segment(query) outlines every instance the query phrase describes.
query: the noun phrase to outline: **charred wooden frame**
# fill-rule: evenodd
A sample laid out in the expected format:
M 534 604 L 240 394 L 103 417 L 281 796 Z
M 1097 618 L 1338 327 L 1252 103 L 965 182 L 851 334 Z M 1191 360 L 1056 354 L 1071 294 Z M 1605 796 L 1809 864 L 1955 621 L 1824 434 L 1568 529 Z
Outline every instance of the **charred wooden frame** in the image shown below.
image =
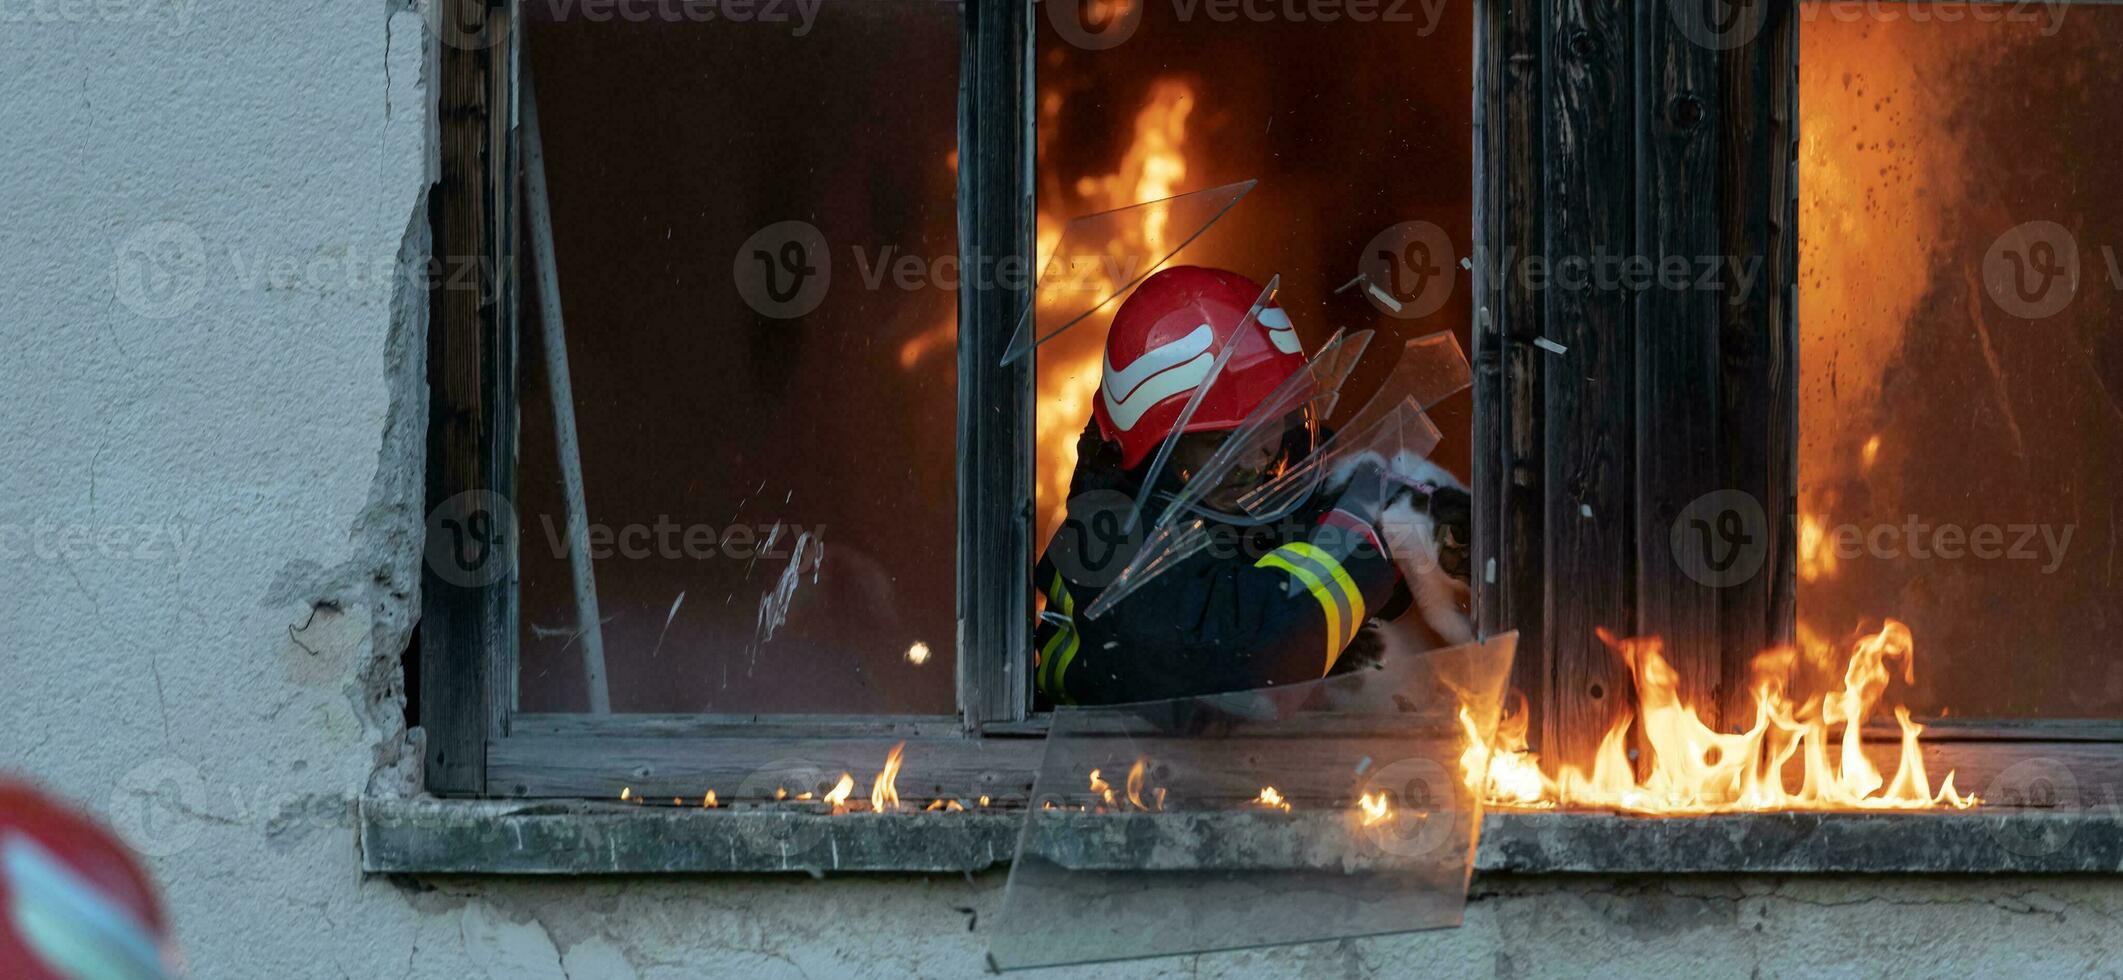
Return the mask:
M 1032 299 L 1031 283 L 998 276 L 966 276 L 960 290 L 959 371 L 959 577 L 958 696 L 965 727 L 975 733 L 988 723 L 1025 721 L 1033 701 L 1029 653 L 1033 556 L 1034 379 L 1030 357 L 1002 365 L 1011 334 Z M 1014 0 L 970 0 L 964 4 L 960 88 L 960 248 L 965 257 L 1035 255 L 1034 7 Z
M 1765 19 L 1752 41 L 1719 50 L 1684 37 L 1668 0 L 1636 6 L 1585 0 L 1478 0 L 1474 89 L 1476 605 L 1484 632 L 1521 631 L 1514 684 L 1531 698 L 1537 747 L 1550 757 L 1586 757 L 1630 685 L 1592 629 L 1664 634 L 1697 703 L 1744 710 L 1739 679 L 1754 652 L 1790 638 L 1795 615 L 1796 354 L 1796 5 L 1772 0 L 1746 8 Z M 658 798 L 799 782 L 809 773 L 872 772 L 893 744 L 908 742 L 903 796 L 1024 798 L 1042 751 L 1024 659 L 1029 603 L 1032 374 L 998 362 L 1030 287 L 969 276 L 960 293 L 959 718 L 517 715 L 513 580 L 468 588 L 425 574 L 420 669 L 428 789 L 447 796 L 610 797 L 621 784 Z M 518 47 L 507 0 L 438 0 L 461 34 L 484 43 L 438 47 L 441 173 L 430 199 L 436 256 L 477 269 L 476 285 L 439 282 L 431 294 L 429 511 L 472 491 L 513 488 L 516 436 L 516 157 L 512 82 Z M 1030 256 L 1033 236 L 1033 0 L 963 0 L 959 236 L 966 256 Z M 2049 760 L 2087 786 L 2123 783 L 2123 723 L 1935 724 L 1923 750 L 1933 771 L 1956 766 L 1975 790 L 2032 759 Z M 1751 293 L 1722 292 L 1541 289 L 1514 273 L 1522 261 L 1613 254 L 1727 256 L 1763 263 Z M 1668 534 L 1680 510 L 1702 493 L 1738 489 L 1762 503 L 1771 539 L 1763 572 L 1722 590 L 1697 583 L 1676 566 Z
M 443 0 L 436 6 L 442 34 L 458 42 L 437 44 L 439 178 L 428 199 L 433 234 L 428 345 L 429 412 L 426 510 L 431 516 L 481 490 L 508 496 L 514 485 L 517 425 L 514 264 L 516 164 L 510 122 L 516 42 L 508 6 L 483 0 Z M 427 786 L 437 795 L 478 795 L 487 791 L 487 742 L 506 734 L 507 709 L 514 706 L 515 588 L 509 579 L 470 585 L 445 580 L 423 563 L 420 677 Z
M 1797 350 L 1791 291 L 1796 264 L 1796 198 L 1792 187 L 1797 17 L 1792 2 L 1754 5 L 1764 22 L 1754 40 L 1722 51 L 1684 36 L 1676 2 L 1618 5 L 1576 0 L 1501 0 L 1485 7 L 1478 47 L 1476 218 L 1483 259 L 1475 263 L 1476 493 L 1488 518 L 1477 530 L 1478 618 L 1484 631 L 1521 631 L 1517 686 L 1530 697 L 1537 745 L 1550 757 L 1586 758 L 1625 704 L 1631 681 L 1594 632 L 1664 635 L 1687 698 L 1700 705 L 1744 707 L 1736 680 L 1750 655 L 1790 636 L 1794 613 Z M 1673 556 L 1671 527 L 1691 500 L 1728 488 L 1761 501 L 1771 539 L 1764 569 L 1744 583 L 1719 590 L 1690 579 Z M 1612 256 L 1715 257 L 1761 262 L 1765 272 L 1749 293 L 1724 269 L 1723 291 L 1543 288 L 1521 273 L 1525 256 L 1558 264 Z

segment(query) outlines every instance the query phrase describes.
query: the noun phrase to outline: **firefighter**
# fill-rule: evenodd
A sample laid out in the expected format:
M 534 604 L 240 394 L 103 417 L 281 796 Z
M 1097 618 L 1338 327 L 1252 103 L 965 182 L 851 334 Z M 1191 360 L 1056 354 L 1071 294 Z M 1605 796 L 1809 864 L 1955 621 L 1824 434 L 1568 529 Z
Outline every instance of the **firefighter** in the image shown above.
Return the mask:
M 1463 643 L 1472 633 L 1454 599 L 1464 600 L 1466 494 L 1455 479 L 1425 461 L 1354 454 L 1318 487 L 1265 514 L 1241 507 L 1246 493 L 1303 462 L 1319 443 L 1318 420 L 1301 410 L 1247 438 L 1237 464 L 1198 492 L 1190 517 L 1202 517 L 1211 545 L 1183 557 L 1093 618 L 1084 612 L 1127 562 L 1143 535 L 1128 536 L 1127 508 L 1148 478 L 1157 481 L 1141 522 L 1148 525 L 1272 393 L 1308 364 L 1286 312 L 1270 302 L 1253 321 L 1245 317 L 1263 290 L 1236 272 L 1175 266 L 1146 279 L 1118 309 L 1109 333 L 1092 420 L 1082 435 L 1070 489 L 1070 511 L 1034 573 L 1045 603 L 1035 633 L 1035 684 L 1042 704 L 1106 704 L 1194 696 L 1315 680 L 1357 663 L 1362 627 L 1373 616 L 1397 617 L 1413 600 L 1440 640 Z M 1227 340 L 1236 345 L 1157 476 L 1146 472 Z M 1413 594 L 1403 583 L 1405 566 L 1416 580 Z

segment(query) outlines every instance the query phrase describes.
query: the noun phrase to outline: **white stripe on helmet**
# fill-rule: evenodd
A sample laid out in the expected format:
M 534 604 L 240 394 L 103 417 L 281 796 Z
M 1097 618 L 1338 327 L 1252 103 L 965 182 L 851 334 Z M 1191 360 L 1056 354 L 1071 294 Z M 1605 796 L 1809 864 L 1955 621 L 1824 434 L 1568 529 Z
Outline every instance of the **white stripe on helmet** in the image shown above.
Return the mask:
M 1124 369 L 1116 369 L 1112 362 L 1110 349 L 1106 352 L 1103 364 L 1103 390 L 1111 397 L 1116 391 L 1121 402 L 1131 401 L 1137 389 L 1152 377 L 1207 352 L 1214 341 L 1214 331 L 1209 324 L 1203 323 L 1185 336 L 1168 344 L 1147 351 Z
M 1205 352 L 1190 361 L 1169 368 L 1149 378 L 1122 399 L 1116 399 L 1109 388 L 1102 386 L 1101 391 L 1109 416 L 1122 431 L 1131 431 L 1138 421 L 1154 406 L 1172 397 L 1192 391 L 1206 379 L 1214 364 L 1214 356 Z
M 1286 312 L 1277 306 L 1268 306 L 1261 310 L 1257 319 L 1267 329 L 1269 338 L 1278 351 L 1288 354 L 1301 353 L 1302 345 Z

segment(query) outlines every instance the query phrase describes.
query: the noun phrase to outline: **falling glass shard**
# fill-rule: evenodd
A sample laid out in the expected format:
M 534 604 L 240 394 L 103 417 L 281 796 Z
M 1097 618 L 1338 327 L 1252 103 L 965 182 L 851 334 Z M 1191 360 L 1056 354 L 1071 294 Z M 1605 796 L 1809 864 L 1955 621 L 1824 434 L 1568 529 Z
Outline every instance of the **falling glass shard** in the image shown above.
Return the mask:
M 1446 331 L 1407 342 L 1396 365 L 1368 402 L 1331 435 L 1303 463 L 1247 493 L 1239 502 L 1240 512 L 1251 517 L 1287 513 L 1322 486 L 1339 490 L 1347 479 L 1350 468 L 1368 458 L 1387 471 L 1415 469 L 1413 463 L 1426 459 L 1444 437 L 1425 411 L 1471 385 L 1471 369 L 1454 336 Z
M 1140 524 L 1142 513 L 1176 445 L 1186 433 L 1207 394 L 1212 390 L 1249 327 L 1274 300 L 1280 286 L 1280 274 L 1273 277 L 1233 331 L 1228 334 L 1216 354 L 1208 372 L 1196 386 L 1141 478 L 1142 485 L 1122 532 L 1124 536 L 1132 534 Z M 1211 322 L 1212 315 L 1196 301 L 1204 323 Z
M 1442 433 L 1411 397 L 1358 427 L 1341 430 L 1308 459 L 1275 479 L 1255 487 L 1238 500 L 1238 510 L 1247 516 L 1288 514 L 1321 491 L 1336 495 L 1348 492 L 1355 479 L 1366 476 L 1381 481 L 1369 496 L 1379 500 L 1388 497 L 1386 482 L 1394 472 L 1414 469 L 1414 464 L 1427 458 L 1443 438 Z
M 1373 336 L 1369 330 L 1347 335 L 1337 334 L 1305 368 L 1291 376 L 1256 407 L 1241 424 L 1230 432 L 1219 449 L 1169 501 L 1160 522 L 1173 520 L 1230 482 L 1235 472 L 1269 448 L 1278 445 L 1296 429 L 1316 439 L 1319 423 L 1326 409 L 1331 406 Z
M 1481 820 L 1481 787 L 1515 648 L 1515 633 L 1482 642 L 1421 653 L 1391 654 L 1367 668 L 1305 684 L 1196 698 L 1055 712 L 989 950 L 997 968 L 1016 969 L 1319 941 L 1456 926 L 1460 923 Z
M 1072 219 L 1066 224 L 1038 279 L 1033 304 L 1019 320 L 1001 363 L 1010 364 L 1082 321 L 1138 285 L 1219 220 L 1258 183 L 1254 179 Z
M 1363 409 L 1350 418 L 1344 429 L 1360 429 L 1405 400 L 1412 400 L 1420 408 L 1427 411 L 1454 394 L 1471 387 L 1471 367 L 1455 336 L 1449 332 L 1439 332 L 1409 341 L 1404 345 L 1394 368 Z
M 1276 388 L 1225 439 L 1221 447 L 1170 498 L 1139 549 L 1120 573 L 1084 610 L 1083 616 L 1094 620 L 1162 572 L 1177 566 L 1182 557 L 1166 553 L 1169 546 L 1187 539 L 1166 532 L 1170 526 L 1193 517 L 1211 495 L 1224 491 L 1239 492 L 1239 482 L 1251 479 L 1274 479 L 1267 474 L 1249 471 L 1246 464 L 1274 456 L 1274 451 L 1294 438 L 1301 439 L 1308 458 L 1324 407 L 1336 396 L 1372 336 L 1369 330 L 1347 335 L 1337 334 L 1305 367 Z M 1238 519 L 1258 519 L 1264 515 L 1249 515 Z

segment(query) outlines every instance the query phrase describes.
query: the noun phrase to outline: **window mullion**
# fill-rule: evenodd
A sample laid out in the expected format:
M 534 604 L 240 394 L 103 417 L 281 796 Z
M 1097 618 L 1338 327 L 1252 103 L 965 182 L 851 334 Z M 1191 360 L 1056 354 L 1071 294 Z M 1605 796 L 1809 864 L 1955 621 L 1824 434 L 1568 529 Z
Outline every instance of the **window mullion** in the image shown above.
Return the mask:
M 1026 629 L 1030 616 L 1030 506 L 1033 483 L 1033 376 L 1027 360 L 1003 366 L 1002 353 L 1030 299 L 1035 222 L 1033 186 L 1033 6 L 1030 0 L 967 0 L 962 6 L 959 199 L 961 269 L 958 352 L 959 595 L 958 678 L 960 709 L 968 728 L 1026 719 L 1032 704 Z

